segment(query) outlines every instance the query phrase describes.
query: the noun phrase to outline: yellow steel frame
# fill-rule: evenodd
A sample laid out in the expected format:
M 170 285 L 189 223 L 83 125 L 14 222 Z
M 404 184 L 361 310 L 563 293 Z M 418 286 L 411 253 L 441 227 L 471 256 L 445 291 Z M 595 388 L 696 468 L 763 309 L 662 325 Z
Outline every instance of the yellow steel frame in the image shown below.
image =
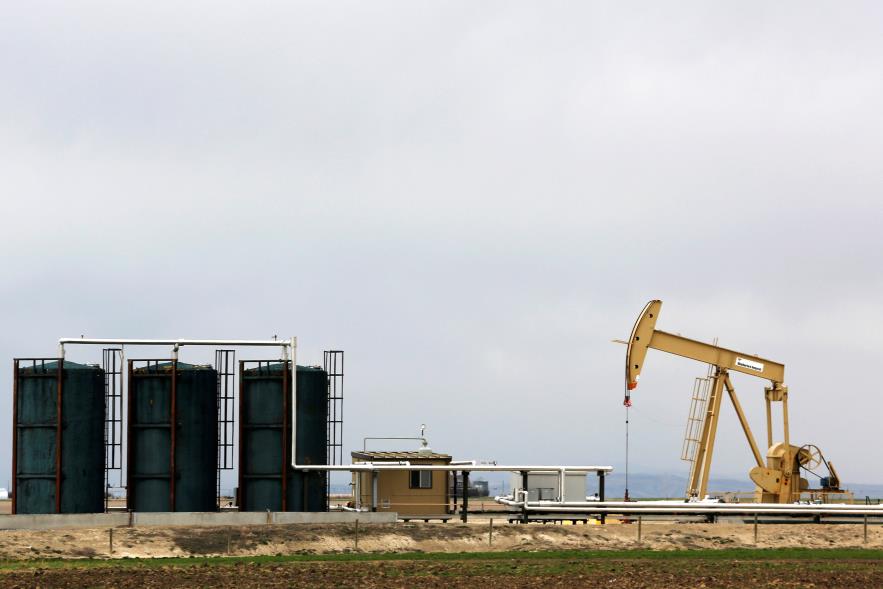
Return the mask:
M 712 365 L 714 369 L 711 390 L 706 406 L 706 413 L 698 446 L 690 473 L 689 494 L 704 497 L 708 491 L 708 485 L 723 392 L 727 392 L 759 469 L 767 471 L 763 459 L 729 376 L 730 370 L 769 380 L 773 385 L 765 389 L 768 448 L 773 446 L 772 402 L 782 402 L 784 445 L 783 465 L 791 465 L 787 396 L 787 387 L 782 385 L 784 378 L 784 364 L 754 355 L 739 352 L 655 329 L 656 322 L 661 311 L 662 301 L 654 299 L 647 304 L 635 324 L 629 340 L 626 362 L 626 382 L 629 389 L 637 387 L 647 350 L 652 348 Z M 773 474 L 777 487 L 778 501 L 783 502 L 791 501 L 790 468 L 785 468 L 779 476 Z

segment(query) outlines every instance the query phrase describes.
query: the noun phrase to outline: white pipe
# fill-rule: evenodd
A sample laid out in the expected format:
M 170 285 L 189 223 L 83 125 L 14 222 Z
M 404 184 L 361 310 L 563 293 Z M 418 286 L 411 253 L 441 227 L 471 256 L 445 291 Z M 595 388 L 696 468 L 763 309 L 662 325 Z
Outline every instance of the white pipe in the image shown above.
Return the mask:
M 205 345 L 209 346 L 218 345 L 243 346 L 273 346 L 288 347 L 292 344 L 286 340 L 213 340 L 191 339 L 106 339 L 86 338 L 59 338 L 59 346 L 70 344 L 103 345 L 111 344 L 126 345 L 161 345 L 196 346 Z
M 581 466 L 539 465 L 460 465 L 454 464 L 420 465 L 403 462 L 392 463 L 376 462 L 367 462 L 347 465 L 298 465 L 297 468 L 304 470 L 361 472 L 379 470 L 416 470 L 439 471 L 518 472 L 527 470 L 534 473 L 557 474 L 562 468 L 567 472 L 579 473 L 610 472 L 614 469 L 610 466 Z
M 683 507 L 696 508 L 710 508 L 737 511 L 747 507 L 759 510 L 775 510 L 780 509 L 784 506 L 788 508 L 809 510 L 815 508 L 820 508 L 840 510 L 856 509 L 855 505 L 839 503 L 829 504 L 792 504 L 758 503 L 693 503 L 682 501 L 638 501 L 634 502 L 606 501 L 604 502 L 584 502 L 587 506 L 591 505 L 614 508 L 629 508 L 650 509 L 663 508 L 678 509 Z M 883 505 L 879 506 L 868 506 L 872 509 L 883 512 Z M 579 504 L 582 502 L 572 502 L 568 504 Z
M 596 501 L 590 502 L 563 502 L 543 500 L 541 501 L 529 501 L 527 505 L 536 507 L 555 506 L 561 506 L 584 507 L 595 506 L 600 503 Z M 494 497 L 494 500 L 499 503 L 506 505 L 520 506 L 524 503 L 515 499 L 511 496 Z
M 558 513 L 587 513 L 610 514 L 646 514 L 675 515 L 683 514 L 688 515 L 715 514 L 719 515 L 736 514 L 802 515 L 827 515 L 831 516 L 844 515 L 867 515 L 883 517 L 883 510 L 866 509 L 841 509 L 819 508 L 812 506 L 808 509 L 798 509 L 794 507 L 782 508 L 774 510 L 756 509 L 746 506 L 739 510 L 721 510 L 715 507 L 656 508 L 626 509 L 595 507 L 576 508 L 572 507 L 532 507 L 528 504 L 527 511 Z
M 284 340 L 219 340 L 175 339 L 130 339 L 84 338 L 62 338 L 58 339 L 59 350 L 58 354 L 61 359 L 65 358 L 65 344 L 90 345 L 119 345 L 123 347 L 127 345 L 143 346 L 156 345 L 173 346 L 173 358 L 177 359 L 180 346 L 242 346 L 248 347 L 255 346 L 282 346 L 284 355 L 291 344 Z
M 299 469 L 296 458 L 296 434 L 297 430 L 296 413 L 297 389 L 297 368 L 296 359 L 297 337 L 292 337 L 288 340 L 219 340 L 187 339 L 183 338 L 175 339 L 126 339 L 84 338 L 59 338 L 59 358 L 65 358 L 64 348 L 65 344 L 90 345 L 131 345 L 135 346 L 160 345 L 173 346 L 173 358 L 177 359 L 180 346 L 241 346 L 245 347 L 262 346 L 278 346 L 283 348 L 283 359 L 288 359 L 289 349 L 292 371 L 292 385 L 291 420 L 292 435 L 291 444 L 291 464 L 294 469 Z M 321 470 L 313 466 L 312 470 Z
M 297 461 L 297 338 L 292 336 L 290 345 L 288 346 L 291 351 L 291 468 L 298 470 Z
M 685 503 L 675 504 L 666 501 L 663 505 L 653 505 L 660 502 L 596 502 L 592 504 L 575 505 L 571 503 L 558 506 L 547 504 L 553 502 L 517 501 L 508 496 L 495 498 L 496 502 L 509 506 L 536 512 L 564 513 L 647 514 L 715 514 L 719 515 L 736 514 L 801 515 L 862 515 L 883 516 L 883 506 L 858 507 L 853 505 L 839 504 L 812 505 L 778 504 L 705 504 Z
M 860 508 L 855 505 L 845 504 L 785 504 L 763 503 L 695 503 L 671 501 L 606 502 L 595 501 L 575 502 L 557 502 L 545 501 L 528 501 L 528 508 L 554 507 L 558 506 L 567 507 L 603 508 L 633 510 L 654 510 L 709 509 L 738 512 L 747 509 L 761 511 L 776 511 L 785 508 L 806 511 L 810 511 L 814 509 L 824 509 L 838 511 L 850 511 Z M 523 502 L 514 499 L 512 495 L 495 497 L 495 501 L 505 505 L 522 506 Z M 883 513 L 883 505 L 860 507 L 876 512 Z

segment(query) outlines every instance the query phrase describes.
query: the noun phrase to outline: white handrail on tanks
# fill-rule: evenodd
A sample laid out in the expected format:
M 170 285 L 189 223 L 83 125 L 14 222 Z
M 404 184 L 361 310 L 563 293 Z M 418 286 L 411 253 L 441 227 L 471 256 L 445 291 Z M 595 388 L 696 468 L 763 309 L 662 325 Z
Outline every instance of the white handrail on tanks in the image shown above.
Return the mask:
M 123 346 L 130 345 L 134 346 L 167 345 L 176 348 L 183 346 L 213 346 L 220 345 L 249 347 L 256 346 L 268 347 L 273 346 L 281 346 L 285 352 L 294 345 L 296 338 L 289 340 L 266 340 L 188 339 L 184 338 L 172 339 L 137 339 L 79 338 L 62 338 L 58 339 L 60 357 L 64 358 L 64 345 L 119 345 Z
M 612 466 L 517 465 L 476 464 L 473 460 L 472 464 L 426 465 L 413 465 L 408 462 L 388 463 L 373 463 L 369 462 L 346 465 L 299 465 L 296 460 L 297 406 L 297 380 L 296 375 L 297 337 L 285 340 L 185 339 L 187 338 L 169 339 L 85 338 L 59 338 L 59 357 L 64 359 L 64 345 L 107 345 L 134 346 L 165 345 L 172 346 L 175 352 L 182 346 L 237 346 L 248 347 L 257 346 L 266 347 L 277 346 L 283 348 L 283 360 L 291 360 L 292 365 L 291 440 L 291 467 L 296 470 L 360 472 L 382 470 L 472 471 L 497 472 L 510 472 L 555 473 L 563 479 L 565 472 L 582 473 L 605 473 L 613 471 Z

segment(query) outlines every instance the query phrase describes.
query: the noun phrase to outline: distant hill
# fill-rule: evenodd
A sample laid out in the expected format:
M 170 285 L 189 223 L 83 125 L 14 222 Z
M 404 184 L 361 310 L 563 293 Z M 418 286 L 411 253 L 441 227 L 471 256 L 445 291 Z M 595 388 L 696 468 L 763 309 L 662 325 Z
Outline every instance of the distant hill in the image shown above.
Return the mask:
M 687 477 L 682 475 L 660 474 L 629 474 L 629 493 L 631 498 L 639 499 L 650 498 L 679 498 L 684 496 L 687 484 Z M 754 485 L 747 476 L 743 479 L 729 478 L 711 478 L 709 486 L 711 492 L 754 492 Z M 472 478 L 490 481 L 491 495 L 509 493 L 509 473 L 475 473 Z M 623 497 L 625 488 L 625 474 L 615 472 L 607 476 L 605 484 L 605 493 L 608 498 Z M 873 498 L 883 498 L 883 484 L 863 484 L 846 484 L 846 488 L 852 490 L 857 500 L 867 496 Z M 587 493 L 591 494 L 597 491 L 597 476 L 587 476 Z M 332 493 L 349 493 L 350 485 L 332 485 Z
M 629 474 L 629 492 L 631 497 L 636 498 L 680 497 L 684 496 L 687 484 L 687 477 L 679 475 L 655 474 Z M 749 479 L 721 478 L 711 477 L 708 489 L 712 492 L 754 492 L 754 485 Z M 883 485 L 875 484 L 848 483 L 844 486 L 853 492 L 856 498 L 863 498 L 867 496 L 874 498 L 883 497 Z M 608 497 L 622 496 L 625 488 L 625 475 L 621 473 L 613 473 L 607 477 L 606 486 L 606 493 Z M 593 478 L 589 476 L 589 489 L 593 493 L 597 486 Z
M 687 484 L 687 477 L 680 475 L 658 474 L 629 474 L 629 496 L 636 499 L 668 497 L 675 498 L 684 496 Z M 754 492 L 755 485 L 746 477 L 745 479 L 725 478 L 711 478 L 709 484 L 709 492 Z M 857 500 L 865 497 L 878 498 L 883 497 L 883 485 L 877 484 L 851 484 L 847 483 L 844 487 L 853 492 Z M 622 497 L 625 489 L 625 474 L 614 472 L 608 476 L 605 484 L 607 497 Z M 593 477 L 589 477 L 589 493 L 596 492 L 597 484 Z
M 679 475 L 661 474 L 630 474 L 628 479 L 630 497 L 635 499 L 650 498 L 679 498 L 685 495 L 687 484 L 687 477 Z M 754 485 L 750 481 L 744 480 L 721 478 L 711 478 L 709 486 L 711 492 L 721 491 L 750 492 L 754 490 Z M 625 474 L 615 472 L 607 476 L 605 487 L 606 497 L 623 497 L 625 489 Z M 589 477 L 589 490 L 591 494 L 597 490 L 597 482 L 594 477 Z

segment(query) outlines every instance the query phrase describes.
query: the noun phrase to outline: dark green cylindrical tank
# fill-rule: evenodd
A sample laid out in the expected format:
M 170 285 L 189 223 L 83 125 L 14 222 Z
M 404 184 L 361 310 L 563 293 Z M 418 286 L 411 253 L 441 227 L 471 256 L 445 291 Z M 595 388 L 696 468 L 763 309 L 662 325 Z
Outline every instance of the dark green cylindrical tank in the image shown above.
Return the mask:
M 130 510 L 138 512 L 202 511 L 217 511 L 216 487 L 217 467 L 217 373 L 213 368 L 176 362 L 150 361 L 147 366 L 136 368 L 129 362 L 128 484 L 127 505 Z
M 241 511 L 323 511 L 327 509 L 326 486 L 327 471 L 296 471 L 290 467 L 291 428 L 290 424 L 291 382 L 290 362 L 256 362 L 257 366 L 247 369 L 244 362 L 240 368 L 239 504 Z M 325 464 L 327 460 L 327 412 L 328 408 L 327 375 L 323 369 L 297 366 L 297 405 L 296 409 L 297 464 Z
M 14 360 L 13 419 L 13 513 L 26 514 L 69 513 L 94 513 L 104 511 L 104 371 L 97 367 L 64 361 L 40 359 L 40 360 Z

